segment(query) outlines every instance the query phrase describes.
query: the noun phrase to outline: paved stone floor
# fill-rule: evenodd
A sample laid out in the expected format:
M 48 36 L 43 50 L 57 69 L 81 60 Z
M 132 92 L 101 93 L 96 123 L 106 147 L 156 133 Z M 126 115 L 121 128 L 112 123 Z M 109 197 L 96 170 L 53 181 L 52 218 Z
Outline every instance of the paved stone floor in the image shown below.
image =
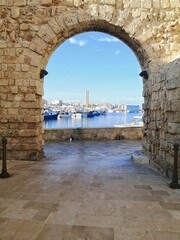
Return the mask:
M 167 180 L 153 171 L 149 168 L 132 162 L 131 156 L 134 151 L 140 149 L 140 141 L 110 141 L 88 142 L 73 142 L 62 143 L 47 143 L 45 147 L 46 158 L 40 162 L 8 161 L 8 171 L 12 176 L 7 179 L 0 179 L 0 240 L 180 240 L 180 190 L 173 190 L 168 187 Z

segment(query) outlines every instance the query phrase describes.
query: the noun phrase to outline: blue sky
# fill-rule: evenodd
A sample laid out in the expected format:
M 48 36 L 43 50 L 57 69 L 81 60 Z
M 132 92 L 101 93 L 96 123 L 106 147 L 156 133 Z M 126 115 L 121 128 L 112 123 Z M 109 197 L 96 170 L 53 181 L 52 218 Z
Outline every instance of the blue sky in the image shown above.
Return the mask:
M 139 74 L 141 72 L 139 63 L 132 50 L 120 40 L 110 35 L 98 32 L 89 32 L 85 33 L 79 34 L 67 40 L 57 48 L 51 57 L 46 68 L 48 74 L 44 79 L 44 99 L 48 100 L 49 102 L 56 99 L 65 101 L 75 101 L 84 102 L 85 91 L 89 89 L 90 103 L 101 103 L 105 102 L 119 104 L 123 103 L 126 104 L 140 104 L 143 102 L 142 93 L 142 80 Z

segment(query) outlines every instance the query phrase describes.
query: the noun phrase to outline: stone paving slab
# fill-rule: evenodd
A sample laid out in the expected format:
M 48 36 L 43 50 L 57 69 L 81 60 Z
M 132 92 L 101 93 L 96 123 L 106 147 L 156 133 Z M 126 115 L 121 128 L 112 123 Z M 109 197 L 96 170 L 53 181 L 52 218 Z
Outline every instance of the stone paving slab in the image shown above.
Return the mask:
M 151 169 L 148 165 L 144 166 L 133 162 L 131 158 L 133 152 L 141 149 L 141 141 L 95 141 L 50 143 L 46 143 L 45 150 L 46 158 L 39 162 L 17 161 L 8 161 L 8 171 L 12 177 L 5 179 L 0 179 L 0 240 L 80 240 L 162 240 L 180 240 L 180 190 L 174 190 L 169 188 L 168 183 L 168 179 L 164 178 Z

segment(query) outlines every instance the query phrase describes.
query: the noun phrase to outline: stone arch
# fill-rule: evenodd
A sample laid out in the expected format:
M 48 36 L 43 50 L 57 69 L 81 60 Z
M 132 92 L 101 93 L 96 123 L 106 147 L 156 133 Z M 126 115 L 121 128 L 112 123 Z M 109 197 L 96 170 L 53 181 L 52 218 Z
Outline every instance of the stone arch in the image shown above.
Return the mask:
M 117 38 L 125 43 L 133 52 L 136 56 L 142 69 L 147 69 L 149 72 L 151 69 L 151 63 L 153 60 L 153 63 L 158 60 L 152 49 L 149 47 L 146 49 L 143 48 L 139 40 L 132 37 L 127 33 L 125 31 L 122 27 L 114 25 L 106 20 L 98 19 L 93 19 L 89 18 L 84 21 L 80 22 L 77 18 L 70 24 L 67 25 L 66 21 L 67 19 L 66 15 L 64 16 L 62 15 L 58 18 L 52 19 L 46 24 L 42 26 L 32 41 L 30 45 L 29 50 L 31 50 L 31 46 L 36 46 L 35 52 L 36 52 L 43 57 L 41 64 L 38 68 L 38 73 L 41 69 L 45 69 L 48 62 L 50 58 L 54 52 L 63 42 L 77 34 L 90 31 L 97 31 L 106 33 L 111 35 Z M 40 89 L 44 88 L 41 84 Z M 60 23 L 61 29 L 59 26 Z
M 142 68 L 145 68 L 148 64 L 150 60 L 150 58 L 147 53 L 145 49 L 142 48 L 139 42 L 135 39 L 131 39 L 128 35 L 122 28 L 118 27 L 116 27 L 107 22 L 101 20 L 97 20 L 97 21 L 86 22 L 85 25 L 82 21 L 82 23 L 78 23 L 74 26 L 74 30 L 70 32 L 69 32 L 67 28 L 62 35 L 62 33 L 57 34 L 56 36 L 58 39 L 56 44 L 50 48 L 50 54 L 47 54 L 45 60 L 47 61 L 43 64 L 47 64 L 49 58 L 56 48 L 62 44 L 63 42 L 72 37 L 80 33 L 91 31 L 97 31 L 106 33 L 111 35 L 117 38 L 122 41 L 128 46 L 131 48 L 131 49 L 135 54 Z M 82 26 L 81 28 L 79 27 Z M 53 38 L 52 41 L 54 40 Z
M 76 34 L 87 31 L 99 31 L 111 34 L 126 43 L 136 55 L 142 68 L 148 71 L 149 75 L 148 80 L 143 80 L 144 91 L 143 89 L 145 117 L 144 118 L 144 139 L 143 148 L 152 161 L 156 165 L 163 169 L 163 163 L 168 161 L 172 162 L 172 143 L 179 138 L 179 105 L 180 98 L 179 93 L 179 54 L 180 44 L 178 43 L 179 35 L 179 10 L 180 5 L 179 1 L 149 1 L 145 0 L 131 1 L 122 0 L 98 1 L 68 0 L 69 1 L 49 0 L 40 0 L 38 10 L 36 1 L 14 1 L 13 7 L 9 1 L 7 8 L 4 0 L 0 5 L 3 14 L 0 24 L 2 29 L 0 47 L 1 76 L 0 88 L 1 96 L 0 100 L 1 106 L 0 112 L 1 116 L 0 122 L 1 126 L 0 131 L 1 136 L 7 136 L 10 144 L 9 149 L 9 156 L 16 159 L 39 159 L 43 151 L 43 133 L 42 124 L 43 118 L 41 114 L 42 110 L 43 80 L 39 78 L 40 69 L 45 68 L 50 57 L 56 48 L 68 38 Z
M 50 19 L 50 21 L 41 27 L 33 39 L 30 45 L 29 49 L 34 51 L 41 56 L 42 55 L 44 60 L 42 63 L 43 67 L 45 67 L 50 57 L 58 46 L 60 46 L 64 41 L 73 36 L 80 33 L 91 31 L 97 31 L 106 33 L 111 35 L 117 38 L 125 43 L 133 51 L 137 58 L 142 68 L 149 68 L 151 62 L 161 64 L 157 56 L 157 52 L 154 51 L 150 44 L 147 43 L 147 37 L 142 40 L 135 37 L 122 26 L 118 26 L 118 25 L 112 22 L 108 21 L 108 19 L 96 19 L 92 18 L 88 15 L 80 22 L 79 17 L 81 20 L 81 14 L 79 12 L 70 17 L 72 18 L 70 22 L 71 23 L 67 22 L 67 16 L 62 14 L 61 16 Z M 83 16 L 84 18 L 84 12 L 82 12 Z

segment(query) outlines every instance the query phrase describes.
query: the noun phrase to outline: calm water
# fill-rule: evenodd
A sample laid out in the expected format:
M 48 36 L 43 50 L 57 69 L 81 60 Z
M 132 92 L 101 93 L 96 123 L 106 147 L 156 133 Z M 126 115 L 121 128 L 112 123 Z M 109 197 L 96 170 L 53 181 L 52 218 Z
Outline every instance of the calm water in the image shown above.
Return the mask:
M 75 118 L 63 118 L 55 120 L 48 120 L 44 121 L 44 128 L 85 128 L 104 127 L 114 127 L 114 125 L 127 125 L 131 124 L 134 116 L 140 116 L 143 114 L 141 113 L 108 113 L 105 115 L 96 116 L 92 118 L 73 119 Z

